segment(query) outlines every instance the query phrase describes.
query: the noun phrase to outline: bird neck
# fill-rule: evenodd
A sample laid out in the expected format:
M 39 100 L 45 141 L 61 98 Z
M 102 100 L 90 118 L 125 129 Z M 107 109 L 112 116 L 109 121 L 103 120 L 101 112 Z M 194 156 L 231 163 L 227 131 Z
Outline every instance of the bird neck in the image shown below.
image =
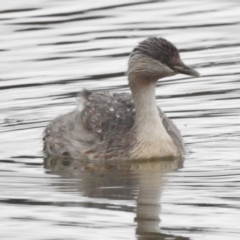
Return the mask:
M 165 128 L 159 115 L 159 111 L 156 102 L 155 97 L 155 93 L 156 81 L 151 80 L 147 79 L 129 79 L 129 83 L 132 93 L 136 112 L 134 125 L 132 129 L 135 140 L 132 153 L 130 154 L 132 158 L 143 158 L 160 157 L 172 155 L 175 155 L 173 148 L 174 144 L 171 138 L 167 132 Z
M 156 82 L 154 81 L 149 81 L 142 79 L 138 80 L 135 80 L 130 82 L 130 86 L 132 93 L 135 106 L 136 113 L 135 124 L 140 127 L 144 125 L 148 125 L 152 123 L 155 123 L 160 121 L 157 105 L 156 106 L 155 94 Z

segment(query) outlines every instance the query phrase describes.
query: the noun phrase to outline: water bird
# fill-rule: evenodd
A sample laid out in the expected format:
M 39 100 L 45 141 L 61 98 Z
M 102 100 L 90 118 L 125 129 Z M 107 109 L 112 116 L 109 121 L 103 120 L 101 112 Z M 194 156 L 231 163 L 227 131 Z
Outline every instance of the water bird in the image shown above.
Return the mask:
M 45 155 L 56 157 L 67 157 L 77 159 L 91 160 L 130 159 L 146 159 L 168 157 L 178 157 L 184 156 L 184 144 L 180 132 L 174 124 L 156 104 L 155 93 L 156 84 L 159 79 L 181 73 L 195 77 L 200 77 L 199 73 L 190 67 L 184 64 L 180 57 L 178 49 L 170 42 L 163 38 L 150 37 L 136 45 L 130 55 L 128 64 L 127 75 L 130 89 L 132 94 L 127 93 L 95 92 L 84 89 L 79 94 L 78 104 L 74 110 L 64 115 L 59 116 L 48 124 L 43 134 L 44 150 Z

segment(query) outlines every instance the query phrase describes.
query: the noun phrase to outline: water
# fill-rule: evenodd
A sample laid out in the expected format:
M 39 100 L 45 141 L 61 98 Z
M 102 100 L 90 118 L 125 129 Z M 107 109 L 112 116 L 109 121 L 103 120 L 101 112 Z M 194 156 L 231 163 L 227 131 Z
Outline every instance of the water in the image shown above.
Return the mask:
M 239 239 L 240 159 L 239 143 L 240 139 L 239 108 L 240 81 L 239 2 L 234 0 L 222 1 L 119 1 L 34 0 L 5 1 L 0 10 L 1 49 L 0 70 L 0 132 L 0 212 L 0 239 L 62 240 L 71 239 L 202 239 L 230 240 Z M 129 53 L 136 44 L 150 35 L 165 37 L 177 45 L 185 62 L 198 70 L 203 76 L 197 79 L 182 75 L 164 79 L 159 82 L 157 90 L 157 102 L 174 121 L 182 132 L 187 150 L 185 162 L 174 161 L 123 163 L 115 162 L 106 164 L 99 162 L 93 164 L 63 161 L 43 160 L 41 139 L 43 130 L 49 120 L 74 108 L 76 93 L 84 87 L 94 90 L 106 89 L 117 91 L 129 91 L 124 74 Z

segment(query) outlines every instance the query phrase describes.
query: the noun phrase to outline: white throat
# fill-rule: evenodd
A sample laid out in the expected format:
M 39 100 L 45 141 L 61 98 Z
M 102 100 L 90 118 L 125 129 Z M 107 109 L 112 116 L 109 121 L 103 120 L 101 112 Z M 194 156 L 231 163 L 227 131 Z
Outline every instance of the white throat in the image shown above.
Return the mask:
M 134 146 L 130 154 L 131 158 L 153 158 L 169 156 L 173 156 L 177 155 L 177 149 L 172 139 L 167 132 L 164 126 L 160 117 L 158 108 L 156 104 L 155 93 L 156 81 L 139 79 L 141 80 L 134 79 L 133 81 L 130 81 L 130 85 L 132 92 L 136 110 L 135 122 L 133 128 L 133 133 L 135 137 L 135 141 Z

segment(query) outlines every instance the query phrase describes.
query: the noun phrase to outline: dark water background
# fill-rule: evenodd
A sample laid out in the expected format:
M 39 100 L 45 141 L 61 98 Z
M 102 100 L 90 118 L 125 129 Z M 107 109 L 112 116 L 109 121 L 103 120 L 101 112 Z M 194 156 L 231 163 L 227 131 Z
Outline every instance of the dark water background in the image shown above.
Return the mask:
M 0 7 L 0 157 L 0 239 L 37 240 L 118 239 L 173 239 L 177 240 L 198 239 L 236 240 L 240 239 L 240 103 L 240 2 L 236 0 L 221 1 L 217 0 L 203 1 L 141 1 L 109 0 L 101 1 L 69 0 L 18 0 L 4 2 Z M 187 149 L 187 154 L 184 163 L 173 161 L 167 162 L 105 163 L 87 164 L 64 161 L 43 161 L 41 136 L 44 128 L 49 120 L 74 108 L 76 95 L 83 87 L 95 90 L 105 89 L 117 91 L 129 91 L 124 73 L 126 69 L 129 53 L 136 44 L 149 36 L 163 36 L 177 45 L 186 64 L 193 66 L 202 74 L 202 78 L 192 78 L 182 75 L 164 79 L 159 82 L 157 90 L 157 102 L 174 121 L 182 132 Z

